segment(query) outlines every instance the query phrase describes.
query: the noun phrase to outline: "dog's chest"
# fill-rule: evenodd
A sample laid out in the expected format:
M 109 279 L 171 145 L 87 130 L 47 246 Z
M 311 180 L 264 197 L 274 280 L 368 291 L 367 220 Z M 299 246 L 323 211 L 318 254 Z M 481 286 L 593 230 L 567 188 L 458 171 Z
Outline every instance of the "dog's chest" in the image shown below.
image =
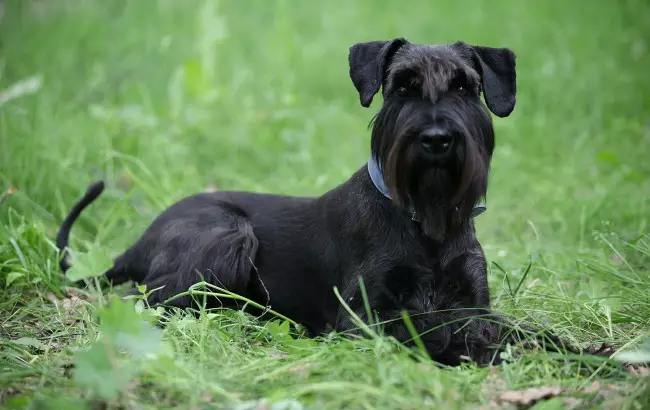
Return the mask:
M 437 246 L 419 238 L 413 237 L 411 241 L 403 240 L 400 246 L 395 248 L 384 261 L 371 268 L 380 273 L 372 277 L 383 284 L 384 293 L 394 300 L 402 307 L 410 310 L 425 311 L 444 309 L 451 309 L 471 304 L 475 297 L 472 282 L 467 273 L 463 263 L 449 263 L 448 248 Z

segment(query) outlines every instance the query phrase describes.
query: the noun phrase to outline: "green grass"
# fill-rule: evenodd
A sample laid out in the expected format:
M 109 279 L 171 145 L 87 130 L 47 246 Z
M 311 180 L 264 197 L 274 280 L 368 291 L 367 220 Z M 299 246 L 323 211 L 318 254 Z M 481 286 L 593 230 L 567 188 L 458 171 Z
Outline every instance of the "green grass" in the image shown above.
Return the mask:
M 58 272 L 53 238 L 59 222 L 90 181 L 103 177 L 109 188 L 76 224 L 71 246 L 80 252 L 91 248 L 115 255 L 131 243 L 157 213 L 179 198 L 210 187 L 315 196 L 340 183 L 365 162 L 369 149 L 368 123 L 379 105 L 363 110 L 348 76 L 347 51 L 354 42 L 403 36 L 415 42 L 464 42 L 513 48 L 518 54 L 518 104 L 511 118 L 496 120 L 497 145 L 490 182 L 487 213 L 478 218 L 478 233 L 490 263 L 490 282 L 495 306 L 527 322 L 547 325 L 565 338 L 586 346 L 606 342 L 630 351 L 650 330 L 650 74 L 650 8 L 644 0 L 510 1 L 351 1 L 65 0 L 6 0 L 0 35 L 0 408 L 97 408 L 368 409 L 472 408 L 498 406 L 500 392 L 531 387 L 560 386 L 562 397 L 539 403 L 536 408 L 559 409 L 571 399 L 585 407 L 642 409 L 650 405 L 648 380 L 600 360 L 512 348 L 510 362 L 501 367 L 444 369 L 412 356 L 388 337 L 349 339 L 334 334 L 315 341 L 301 338 L 282 321 L 266 323 L 241 312 L 205 312 L 197 319 L 178 313 L 163 330 L 146 327 L 130 305 L 105 308 L 110 296 L 100 294 L 93 279 L 86 290 L 68 291 L 69 282 Z M 35 77 L 36 92 L 25 92 L 24 80 Z M 147 358 L 142 345 L 159 353 Z M 116 355 L 119 347 L 131 352 L 130 356 Z M 602 387 L 585 391 L 596 380 Z

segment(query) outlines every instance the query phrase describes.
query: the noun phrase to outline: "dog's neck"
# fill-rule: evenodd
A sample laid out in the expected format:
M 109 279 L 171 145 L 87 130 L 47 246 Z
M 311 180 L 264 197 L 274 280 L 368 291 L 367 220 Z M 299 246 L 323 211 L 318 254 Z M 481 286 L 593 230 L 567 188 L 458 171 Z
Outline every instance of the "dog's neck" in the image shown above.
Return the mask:
M 367 166 L 368 173 L 374 185 L 380 193 L 388 199 L 392 200 L 388 189 L 384 181 L 383 174 L 380 166 L 377 162 L 373 155 L 371 155 L 368 161 Z M 486 211 L 486 206 L 483 204 L 479 204 L 474 207 L 471 216 L 475 217 Z M 419 219 L 417 212 L 410 205 L 409 210 L 412 220 L 417 222 Z

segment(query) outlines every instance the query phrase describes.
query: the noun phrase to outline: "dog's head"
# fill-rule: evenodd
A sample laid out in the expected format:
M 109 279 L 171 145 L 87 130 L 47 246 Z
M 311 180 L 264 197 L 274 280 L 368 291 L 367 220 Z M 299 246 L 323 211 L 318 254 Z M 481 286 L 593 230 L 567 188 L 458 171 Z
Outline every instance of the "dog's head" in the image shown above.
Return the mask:
M 470 218 L 474 206 L 486 195 L 489 166 L 494 147 L 494 134 L 490 111 L 500 117 L 507 117 L 514 109 L 516 93 L 515 55 L 510 49 L 474 46 L 461 42 L 439 45 L 413 44 L 401 38 L 388 41 L 376 41 L 356 44 L 350 48 L 349 59 L 351 79 L 359 94 L 361 106 L 369 107 L 375 95 L 382 89 L 383 104 L 372 124 L 371 152 L 382 170 L 385 182 L 393 199 L 401 205 L 412 207 L 418 213 L 425 232 L 434 239 L 443 240 L 449 230 Z M 481 100 L 483 94 L 486 106 Z

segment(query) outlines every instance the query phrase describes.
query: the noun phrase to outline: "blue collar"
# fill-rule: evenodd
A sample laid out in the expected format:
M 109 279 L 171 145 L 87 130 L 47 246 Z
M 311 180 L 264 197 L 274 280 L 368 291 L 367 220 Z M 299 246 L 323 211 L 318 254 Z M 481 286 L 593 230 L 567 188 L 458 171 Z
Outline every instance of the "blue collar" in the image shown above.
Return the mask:
M 382 172 L 379 165 L 373 156 L 371 156 L 367 164 L 368 173 L 373 183 L 380 193 L 389 199 L 392 199 L 386 186 L 384 181 Z M 479 204 L 474 207 L 471 215 L 473 218 L 478 216 L 487 210 L 485 204 Z M 415 210 L 411 209 L 410 211 L 412 220 L 419 221 L 417 214 Z

